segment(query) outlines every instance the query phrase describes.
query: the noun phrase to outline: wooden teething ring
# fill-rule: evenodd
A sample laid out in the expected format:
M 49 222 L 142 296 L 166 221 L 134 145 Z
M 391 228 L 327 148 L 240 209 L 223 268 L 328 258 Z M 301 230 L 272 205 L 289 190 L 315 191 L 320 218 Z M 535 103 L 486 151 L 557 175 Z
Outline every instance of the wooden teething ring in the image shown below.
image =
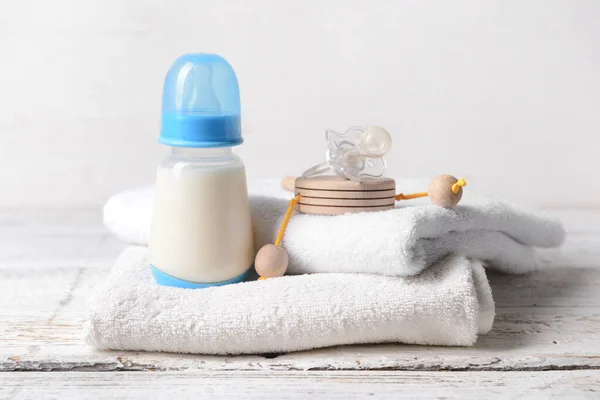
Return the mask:
M 295 197 L 290 201 L 288 209 L 280 227 L 274 244 L 268 244 L 262 247 L 257 254 L 255 261 L 255 269 L 260 276 L 259 280 L 276 277 L 284 275 L 288 265 L 289 258 L 287 253 L 281 246 L 285 229 L 295 207 L 300 213 L 324 215 L 336 215 L 349 213 L 381 211 L 389 210 L 395 208 L 395 201 L 406 200 L 429 196 L 433 204 L 447 209 L 456 206 L 462 198 L 463 188 L 468 183 L 463 179 L 458 179 L 450 175 L 442 174 L 433 178 L 429 185 L 427 192 L 407 194 L 402 193 L 395 195 L 395 180 L 388 178 L 362 181 L 358 182 L 347 180 L 337 176 L 317 176 L 306 178 L 285 177 L 282 181 L 282 185 L 286 190 L 295 192 Z
M 388 178 L 358 182 L 344 179 L 338 176 L 315 176 L 307 178 L 299 178 L 295 180 L 294 194 L 302 196 L 296 208 L 300 213 L 326 215 L 335 215 L 351 213 L 388 210 L 395 207 L 395 180 Z

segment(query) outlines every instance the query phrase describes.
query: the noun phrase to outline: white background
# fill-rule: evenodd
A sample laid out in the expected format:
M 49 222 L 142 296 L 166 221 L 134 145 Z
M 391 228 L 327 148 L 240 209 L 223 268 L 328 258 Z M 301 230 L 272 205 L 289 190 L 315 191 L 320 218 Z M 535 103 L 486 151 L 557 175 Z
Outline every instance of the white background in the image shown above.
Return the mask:
M 64 0 L 0 1 L 0 206 L 99 206 L 112 192 L 153 181 L 155 168 L 166 149 L 157 143 L 162 79 L 171 62 L 184 52 L 214 52 L 225 56 L 236 69 L 241 85 L 245 144 L 239 148 L 251 178 L 298 173 L 323 159 L 325 128 L 344 129 L 352 125 L 381 125 L 393 133 L 394 147 L 389 161 L 391 177 L 429 177 L 444 172 L 467 178 L 470 187 L 518 201 L 546 206 L 600 206 L 599 151 L 596 138 L 600 131 L 600 1 L 344 1 Z

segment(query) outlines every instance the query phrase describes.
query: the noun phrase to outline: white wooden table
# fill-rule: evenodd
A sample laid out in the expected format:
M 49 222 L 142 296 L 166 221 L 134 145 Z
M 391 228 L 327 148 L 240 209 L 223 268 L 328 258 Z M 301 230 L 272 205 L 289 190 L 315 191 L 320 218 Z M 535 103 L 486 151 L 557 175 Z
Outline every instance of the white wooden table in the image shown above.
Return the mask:
M 496 304 L 497 315 L 493 330 L 472 348 L 455 348 L 394 345 L 351 346 L 279 355 L 227 357 L 128 352 L 97 351 L 82 344 L 81 335 L 86 300 L 93 288 L 105 278 L 114 260 L 125 245 L 112 238 L 102 226 L 99 210 L 0 210 L 0 398 L 78 397 L 113 398 L 121 396 L 159 398 L 170 396 L 196 397 L 203 394 L 215 398 L 343 398 L 368 396 L 373 398 L 434 397 L 444 398 L 467 397 L 477 398 L 562 395 L 572 397 L 600 397 L 600 211 L 557 210 L 570 234 L 563 249 L 544 252 L 545 270 L 526 276 L 489 275 Z

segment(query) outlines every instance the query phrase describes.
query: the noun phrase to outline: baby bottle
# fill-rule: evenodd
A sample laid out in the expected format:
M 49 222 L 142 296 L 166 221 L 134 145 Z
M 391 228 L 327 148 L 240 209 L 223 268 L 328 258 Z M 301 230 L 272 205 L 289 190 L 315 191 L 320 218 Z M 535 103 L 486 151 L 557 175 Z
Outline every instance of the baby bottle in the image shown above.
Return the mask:
M 167 156 L 157 170 L 156 189 L 149 243 L 149 260 L 154 278 L 161 285 L 189 288 L 198 288 L 240 282 L 244 279 L 254 257 L 252 233 L 244 164 L 238 156 L 232 153 L 232 147 L 242 143 L 240 123 L 240 103 L 238 82 L 234 71 L 228 62 L 220 56 L 211 54 L 187 54 L 177 59 L 166 74 L 163 90 L 161 128 L 159 142 L 172 148 L 171 154 Z

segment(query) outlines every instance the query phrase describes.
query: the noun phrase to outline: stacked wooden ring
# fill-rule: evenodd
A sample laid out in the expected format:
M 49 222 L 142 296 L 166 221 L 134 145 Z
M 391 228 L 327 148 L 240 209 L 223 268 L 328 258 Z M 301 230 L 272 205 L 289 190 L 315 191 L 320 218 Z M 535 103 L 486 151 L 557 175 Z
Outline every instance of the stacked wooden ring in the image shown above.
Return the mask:
M 284 231 L 294 206 L 300 213 L 322 215 L 337 215 L 351 213 L 381 211 L 394 209 L 396 200 L 411 199 L 428 196 L 435 205 L 446 208 L 454 207 L 461 199 L 466 180 L 443 174 L 437 176 L 431 181 L 427 192 L 423 192 L 406 195 L 395 193 L 395 180 L 388 178 L 361 181 L 359 182 L 347 180 L 337 176 L 318 176 L 306 178 L 285 178 L 282 183 L 287 190 L 294 190 L 296 196 L 290 203 L 287 214 L 283 221 L 275 244 L 268 244 L 262 247 L 257 254 L 255 261 L 255 268 L 261 279 L 282 276 L 286 271 L 289 259 L 287 252 L 279 246 Z
M 395 180 L 388 178 L 373 180 L 367 180 L 359 182 L 344 179 L 338 176 L 316 176 L 305 178 L 299 178 L 295 180 L 295 195 L 302 195 L 296 209 L 303 214 L 336 215 L 350 213 L 378 211 L 393 209 L 395 205 Z

